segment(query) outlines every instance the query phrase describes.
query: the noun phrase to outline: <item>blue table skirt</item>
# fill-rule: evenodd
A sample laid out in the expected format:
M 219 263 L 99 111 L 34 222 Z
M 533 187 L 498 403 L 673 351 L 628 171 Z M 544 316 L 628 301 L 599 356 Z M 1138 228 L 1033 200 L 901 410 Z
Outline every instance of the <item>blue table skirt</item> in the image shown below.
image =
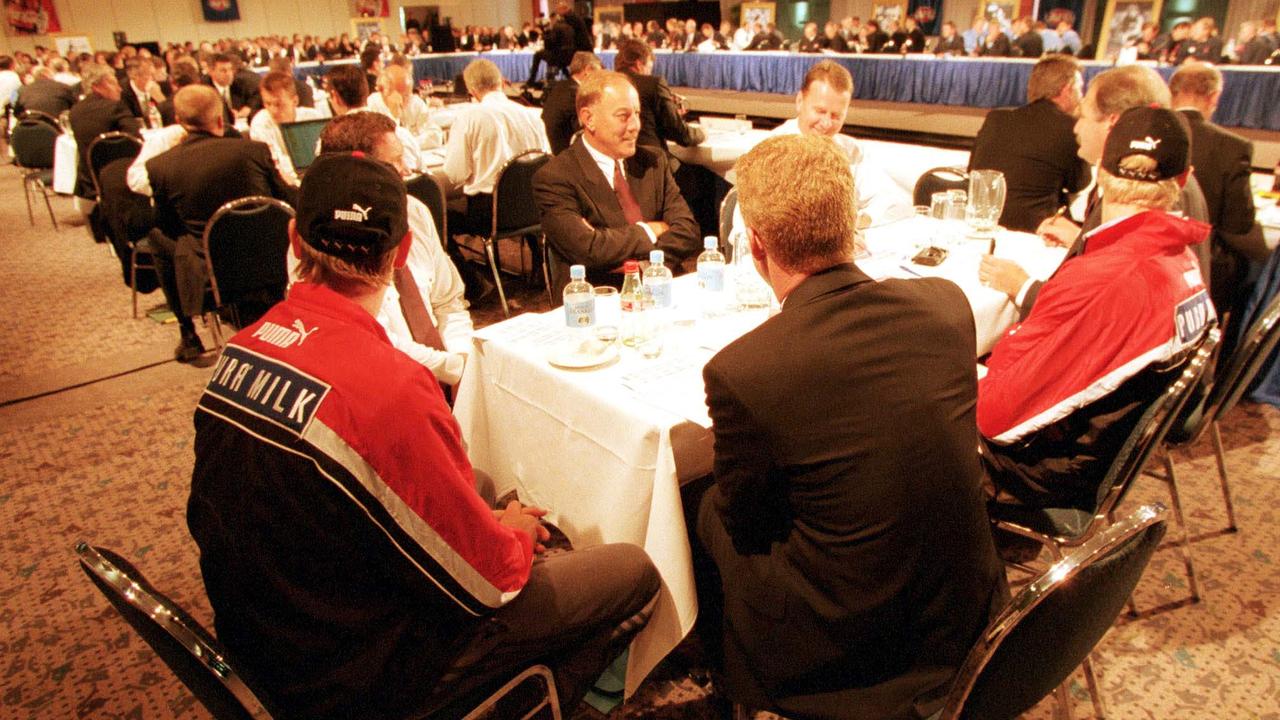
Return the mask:
M 656 53 L 654 72 L 674 86 L 794 95 L 810 65 L 829 57 L 848 68 L 854 78 L 856 99 L 865 100 L 990 108 L 1022 105 L 1026 102 L 1025 89 L 1034 61 L 854 55 L 831 56 L 778 53 Z M 1224 87 L 1214 121 L 1224 126 L 1280 130 L 1280 68 L 1239 68 L 1227 66 L 1223 69 Z M 443 81 L 453 80 L 474 57 L 483 56 L 495 62 L 510 82 L 525 82 L 533 56 L 531 52 L 461 53 L 414 58 L 415 77 Z M 1084 63 L 1086 81 L 1109 67 L 1104 63 Z M 296 68 L 299 77 L 324 73 L 323 65 Z M 600 56 L 606 67 L 612 67 L 614 52 L 602 52 Z M 1157 69 L 1167 81 L 1175 68 Z M 538 76 L 542 78 L 545 65 L 541 66 Z

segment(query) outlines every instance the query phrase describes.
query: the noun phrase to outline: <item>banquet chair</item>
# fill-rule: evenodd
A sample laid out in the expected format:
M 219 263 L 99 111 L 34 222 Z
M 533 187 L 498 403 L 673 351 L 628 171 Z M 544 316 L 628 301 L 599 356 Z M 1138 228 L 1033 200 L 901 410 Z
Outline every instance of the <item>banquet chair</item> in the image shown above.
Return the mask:
M 102 203 L 103 197 L 99 177 L 102 170 L 109 163 L 120 158 L 137 158 L 143 146 L 141 140 L 131 135 L 116 130 L 98 135 L 91 141 L 86 151 L 86 157 L 95 195 Z M 130 281 L 133 319 L 138 319 L 137 273 L 140 256 L 138 244 L 125 238 L 118 238 L 117 241 L 128 245 L 130 253 L 131 277 Z M 158 271 L 149 254 L 148 259 L 142 266 L 143 270 Z
M 510 158 L 499 172 L 494 185 L 491 233 L 484 240 L 485 251 L 495 282 L 505 317 L 511 316 L 501 278 L 500 255 L 496 246 L 502 239 L 517 238 L 542 234 L 538 209 L 533 197 L 532 182 L 534 174 L 550 160 L 551 156 L 542 150 L 528 150 Z M 544 258 L 543 264 L 545 273 L 546 263 Z
M 1167 529 L 1167 510 L 1159 503 L 1141 507 L 1129 516 L 1101 530 L 1022 589 L 982 633 L 954 678 L 942 711 L 930 720 L 1013 720 L 1054 692 L 1063 717 L 1072 717 L 1067 682 L 1077 666 L 1084 665 L 1085 678 L 1097 717 L 1105 716 L 1105 705 L 1087 657 L 1111 626 L 1138 583 Z
M 227 652 L 207 630 L 172 600 L 152 587 L 138 570 L 114 552 L 79 541 L 75 548 L 81 568 L 100 592 L 217 720 L 269 720 L 282 715 L 270 699 L 255 684 L 244 668 L 234 668 Z M 497 689 L 489 692 L 477 705 L 474 698 L 465 698 L 447 707 L 442 716 L 475 720 L 486 717 L 500 718 L 519 717 L 528 720 L 537 716 L 561 720 L 561 710 L 552 672 L 545 665 L 535 665 L 527 668 Z M 538 682 L 534 693 L 521 694 L 516 691 L 530 681 Z
M 288 222 L 296 215 L 289 205 L 279 200 L 262 196 L 251 196 L 228 202 L 218 209 L 206 224 L 202 238 L 202 245 L 213 303 L 205 308 L 212 311 L 215 343 L 222 345 L 220 313 L 229 313 L 232 326 L 239 328 L 253 322 L 268 308 L 283 298 L 287 284 Z M 251 303 L 255 309 L 252 313 L 242 316 L 242 307 Z
M 1196 443 L 1208 432 L 1214 448 L 1216 466 L 1227 517 L 1227 526 L 1220 533 L 1234 533 L 1237 528 L 1219 425 L 1220 420 L 1231 410 L 1249 387 L 1258 372 L 1280 343 L 1280 295 L 1277 295 L 1249 327 L 1244 332 L 1238 345 L 1229 357 L 1219 358 L 1220 363 L 1225 362 L 1225 367 L 1207 393 L 1188 405 L 1168 434 L 1163 452 L 1164 474 L 1150 473 L 1168 484 L 1176 513 L 1181 514 L 1181 508 L 1177 506 L 1178 492 L 1172 450 Z M 1211 379 L 1211 374 L 1206 374 L 1206 380 Z
M 10 147 L 14 156 L 14 162 L 22 171 L 22 180 L 30 224 L 35 225 L 31 197 L 33 186 L 40 188 L 54 229 L 59 229 L 49 198 L 49 189 L 53 183 L 55 147 L 59 133 L 55 120 L 53 125 L 29 113 L 24 113 L 12 130 L 10 136 Z
M 432 216 L 441 244 L 447 247 L 447 207 L 444 189 L 431 173 L 424 173 L 405 181 L 407 193 L 425 204 Z
M 63 126 L 58 117 L 42 111 L 36 110 L 26 110 L 17 116 L 17 121 L 21 122 L 25 120 L 36 121 L 46 123 L 60 132 L 62 131 Z
M 1117 508 L 1153 453 L 1157 451 L 1176 421 L 1180 411 L 1194 391 L 1219 342 L 1221 331 L 1215 327 L 1206 331 L 1198 344 L 1185 353 L 1183 361 L 1171 363 L 1166 372 L 1174 376 L 1168 387 L 1147 406 L 1107 469 L 1098 487 L 1096 506 L 1090 511 L 1073 508 L 1038 508 L 1000 503 L 988 503 L 988 510 L 996 528 L 1034 540 L 1050 551 L 1055 561 L 1063 559 L 1064 550 L 1083 546 L 1111 523 Z M 1182 531 L 1180 547 L 1190 592 L 1189 598 L 1176 604 L 1199 602 L 1200 598 L 1194 571 L 1185 521 L 1181 515 L 1175 488 L 1171 485 L 1173 513 Z M 1131 602 L 1131 612 L 1137 614 Z
M 728 262 L 733 262 L 737 259 L 732 256 L 734 249 L 730 240 L 730 235 L 732 231 L 734 213 L 737 207 L 737 187 L 729 189 L 722 202 L 719 212 L 719 241 L 721 248 L 727 250 L 726 257 Z
M 936 167 L 925 172 L 918 179 L 913 190 L 913 204 L 919 206 L 930 206 L 933 193 L 954 189 L 967 190 L 968 186 L 968 173 L 966 169 L 958 167 Z

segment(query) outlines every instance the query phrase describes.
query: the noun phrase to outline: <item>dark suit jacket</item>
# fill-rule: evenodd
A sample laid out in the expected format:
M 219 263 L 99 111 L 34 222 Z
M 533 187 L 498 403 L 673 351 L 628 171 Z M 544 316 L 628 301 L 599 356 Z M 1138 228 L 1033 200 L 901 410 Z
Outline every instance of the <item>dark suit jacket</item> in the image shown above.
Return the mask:
M 303 107 L 314 108 L 314 94 L 310 85 L 303 80 L 295 79 L 295 90 L 299 99 L 299 105 Z
M 809 277 L 793 290 L 779 313 L 714 356 L 703 370 L 714 435 L 716 487 L 702 511 L 698 528 L 719 567 L 725 591 L 726 673 L 732 696 L 754 706 L 751 684 L 769 700 L 763 707 L 789 716 L 857 719 L 925 717 L 937 709 L 970 646 L 1007 597 L 1003 568 L 992 545 L 976 453 L 975 331 L 969 304 L 955 285 L 939 279 L 873 281 L 853 264 L 844 264 Z M 732 546 L 714 537 L 719 523 Z
M 580 127 L 575 106 L 578 82 L 571 77 L 552 84 L 543 99 L 542 118 L 553 154 L 558 154 L 568 148 L 574 135 Z
M 1183 109 L 1182 113 L 1190 126 L 1192 139 L 1191 158 L 1195 176 L 1203 193 L 1209 219 L 1213 227 L 1211 238 L 1211 296 L 1220 313 L 1237 308 L 1247 299 L 1251 288 L 1247 284 L 1249 262 L 1245 250 L 1251 233 L 1256 232 L 1255 211 L 1250 185 L 1251 164 L 1253 148 L 1249 141 L 1208 121 L 1197 110 Z
M 296 191 L 285 182 L 274 165 L 269 148 L 263 143 L 239 138 L 219 137 L 196 131 L 175 147 L 149 160 L 146 164 L 157 212 L 157 225 L 165 234 L 175 239 L 186 233 L 199 237 L 203 232 L 205 224 L 221 205 L 238 198 L 255 195 L 273 197 L 296 205 Z
M 1089 164 L 1077 156 L 1079 147 L 1073 131 L 1074 119 L 1063 112 L 1048 99 L 1042 99 L 1022 107 L 1013 109 L 996 109 L 989 112 L 976 138 L 970 160 L 969 169 L 994 169 L 1004 173 L 1007 185 L 1006 203 L 999 224 L 1013 230 L 1034 232 L 1041 221 L 1051 216 L 1068 202 L 1068 196 L 1085 188 L 1091 179 Z
M 1001 32 L 994 41 L 988 44 L 985 36 L 976 49 L 979 56 L 1002 57 L 1007 57 L 1012 55 L 1012 46 L 1007 36 Z
M 1256 36 L 1246 44 L 1238 59 L 1238 64 L 1247 65 L 1263 65 L 1273 50 L 1273 49 L 1266 39 L 1260 36 Z
M 822 39 L 825 43 L 823 47 L 837 53 L 846 53 L 850 52 L 848 44 L 842 36 L 837 33 L 834 37 L 829 38 L 823 37 Z
M 615 192 L 579 138 L 568 149 L 552 158 L 534 177 L 533 192 L 540 211 L 542 228 L 553 251 L 556 293 L 562 289 L 568 278 L 568 264 L 586 265 L 590 282 L 617 284 L 622 277 L 610 278 L 608 273 L 628 259 L 646 259 L 651 249 L 663 250 L 669 260 L 677 262 L 696 252 L 700 246 L 699 229 L 673 177 L 665 155 L 639 145 L 633 157 L 624 162 L 627 181 L 646 221 L 665 221 L 671 228 L 659 237 L 656 247 L 642 227 L 627 223 Z
M 141 100 L 134 91 L 132 85 L 126 82 L 122 85 L 121 100 L 129 109 L 134 116 L 142 120 L 143 125 L 146 126 L 147 112 L 147 108 L 142 107 Z
M 637 142 L 641 145 L 658 149 L 667 154 L 666 140 L 673 141 L 682 146 L 697 145 L 705 139 L 705 133 L 700 129 L 688 125 L 678 111 L 674 97 L 665 80 L 658 76 L 637 74 L 627 71 L 622 71 L 637 89 L 641 110 L 641 127 Z
M 71 87 L 50 78 L 38 78 L 18 90 L 14 107 L 16 116 L 28 110 L 43 112 L 57 118 L 62 112 L 70 110 L 77 100 L 77 95 Z
M 948 54 L 965 55 L 964 40 L 958 33 L 949 40 L 940 38 L 934 49 L 935 54 Z
M 1034 58 L 1038 58 L 1044 54 L 1044 44 L 1043 39 L 1036 30 L 1031 30 L 1017 37 L 1013 42 L 1013 53 L 1019 57 Z
M 75 195 L 85 198 L 93 198 L 95 193 L 86 158 L 88 148 L 93 139 L 104 132 L 119 131 L 140 137 L 141 122 L 133 116 L 123 102 L 109 100 L 92 92 L 70 109 L 70 122 L 78 150 L 79 158 Z
M 1205 41 L 1198 42 L 1188 38 L 1179 46 L 1174 56 L 1174 64 L 1181 64 L 1189 58 L 1194 58 L 1201 61 L 1216 64 L 1220 63 L 1223 50 L 1223 41 L 1217 37 L 1212 37 Z

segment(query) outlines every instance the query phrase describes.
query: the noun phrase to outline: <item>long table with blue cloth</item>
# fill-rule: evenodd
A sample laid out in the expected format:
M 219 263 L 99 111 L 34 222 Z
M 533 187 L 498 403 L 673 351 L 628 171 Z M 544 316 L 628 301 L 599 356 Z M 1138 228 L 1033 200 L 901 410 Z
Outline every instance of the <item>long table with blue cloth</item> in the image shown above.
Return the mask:
M 850 70 L 855 82 L 855 99 L 863 100 L 991 108 L 1025 105 L 1027 83 L 1034 60 L 939 57 L 928 55 L 831 55 L 767 52 L 675 53 L 656 51 L 654 72 L 673 86 L 766 93 L 795 94 L 808 67 L 823 59 L 833 59 Z M 1224 86 L 1214 122 L 1226 126 L 1280 131 L 1280 67 L 1245 67 L 1223 66 Z M 526 51 L 495 51 L 484 53 L 451 53 L 414 57 L 415 78 L 438 82 L 452 80 L 477 56 L 493 60 L 510 82 L 521 82 L 527 79 L 533 54 Z M 294 71 L 300 77 L 323 74 L 327 65 L 303 62 Z M 1086 80 L 1111 67 L 1110 63 L 1087 61 L 1083 63 Z M 597 53 L 607 67 L 612 67 L 615 51 Z M 1176 68 L 1160 67 L 1156 70 L 1167 80 Z M 545 71 L 545 64 L 539 70 L 539 78 Z

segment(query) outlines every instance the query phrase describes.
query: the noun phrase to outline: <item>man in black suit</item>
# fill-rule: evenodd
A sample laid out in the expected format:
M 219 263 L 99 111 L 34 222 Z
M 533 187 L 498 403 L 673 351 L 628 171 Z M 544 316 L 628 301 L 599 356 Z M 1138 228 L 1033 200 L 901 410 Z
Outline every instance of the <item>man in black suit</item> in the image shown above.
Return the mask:
M 1089 163 L 1078 156 L 1079 147 L 1072 129 L 1083 95 L 1083 79 L 1079 63 L 1073 56 L 1054 54 L 1040 60 L 1032 70 L 1027 87 L 1028 105 L 1014 109 L 997 109 L 990 111 L 976 138 L 968 169 L 992 169 L 1004 172 L 1008 192 L 999 224 L 1012 230 L 1034 232 L 1040 223 L 1068 204 L 1071 196 L 1087 187 L 1091 179 Z
M 1258 33 L 1258 22 L 1248 19 L 1240 24 L 1237 42 L 1237 63 L 1243 65 L 1263 65 L 1274 49 L 1267 39 Z
M 139 118 L 144 127 L 159 127 L 151 120 L 153 107 L 158 113 L 158 105 L 165 99 L 154 79 L 154 68 L 148 59 L 135 57 L 125 61 L 126 81 L 122 87 L 121 98 L 135 118 Z
M 1216 22 L 1210 17 L 1205 16 L 1198 19 L 1191 25 L 1189 37 L 1178 49 L 1172 63 L 1179 65 L 1192 58 L 1204 62 L 1216 64 L 1222 62 L 1223 44 L 1216 31 Z
M 192 361 L 205 351 L 190 319 L 202 311 L 206 273 L 199 240 L 209 219 L 223 204 L 239 198 L 258 195 L 277 198 L 293 205 L 297 192 L 287 184 L 276 169 L 267 144 L 224 135 L 226 127 L 218 94 L 214 89 L 201 85 L 186 86 L 175 95 L 175 109 L 178 121 L 189 134 L 180 144 L 145 162 L 155 205 L 158 231 L 148 239 L 156 258 L 163 290 L 179 324 L 182 338 L 174 356 L 181 361 Z M 257 319 L 241 315 L 246 323 Z
M 591 52 L 576 52 L 569 66 L 570 78 L 552 84 L 548 90 L 543 102 L 542 117 L 553 155 L 558 154 L 568 148 L 575 134 L 580 128 L 576 106 L 576 98 L 579 85 L 586 75 L 602 68 L 601 61 Z
M 783 304 L 781 312 L 719 352 L 703 370 L 714 437 L 714 486 L 702 497 L 697 534 L 719 570 L 723 597 L 726 690 L 737 703 L 794 717 L 892 718 L 926 717 L 940 708 L 950 683 L 972 644 L 1008 597 L 1003 568 L 995 553 L 985 512 L 975 445 L 974 325 L 969 303 L 955 285 L 938 279 L 874 281 L 853 264 L 855 189 L 847 157 L 824 137 L 788 135 L 765 139 L 737 163 L 737 186 L 755 266 Z
M 1260 227 L 1255 220 L 1255 210 L 1250 185 L 1253 148 L 1251 142 L 1210 122 L 1221 95 L 1223 79 L 1221 71 L 1209 64 L 1188 63 L 1179 68 L 1169 80 L 1173 106 L 1187 119 L 1191 133 L 1191 163 L 1205 198 L 1209 220 L 1213 228 L 1211 239 L 1211 296 L 1219 314 L 1230 313 L 1237 317 L 1251 294 L 1250 271 L 1250 256 L 1255 254 L 1262 263 L 1266 258 Z
M 963 37 L 959 35 L 954 22 L 947 20 L 942 25 L 941 34 L 937 43 L 934 49 L 934 53 L 938 55 L 956 55 L 963 56 L 965 52 Z
M 1025 16 L 1019 18 L 1013 22 L 1012 27 L 1016 35 L 1012 43 L 1012 54 L 1019 57 L 1030 58 L 1038 58 L 1044 54 L 1044 45 L 1043 38 L 1035 31 L 1029 18 Z
M 37 77 L 30 83 L 23 86 L 18 90 L 14 107 L 15 116 L 27 111 L 36 111 L 46 113 L 55 118 L 59 117 L 62 112 L 67 111 L 76 103 L 77 95 L 70 86 L 53 79 L 53 71 L 46 67 L 40 67 L 35 72 Z
M 103 216 L 97 207 L 95 190 L 87 158 L 89 144 L 102 133 L 117 131 L 140 137 L 141 125 L 121 101 L 121 88 L 114 69 L 108 65 L 96 63 L 83 63 L 80 68 L 83 85 L 89 92 L 71 108 L 69 118 L 72 132 L 77 144 L 78 154 L 77 177 L 74 192 L 77 206 L 87 218 L 87 227 L 96 241 L 105 243 L 109 238 Z
M 1002 30 L 999 23 L 991 22 L 988 34 L 977 46 L 975 54 L 984 57 L 1008 57 L 1012 55 L 1012 46 L 1008 37 Z
M 248 119 L 260 106 L 260 100 L 256 96 L 256 85 L 250 88 L 245 81 L 238 77 L 237 69 L 240 63 L 238 56 L 224 53 L 220 53 L 213 56 L 205 83 L 213 88 L 224 104 L 223 118 L 226 125 L 231 126 L 235 124 L 236 119 Z
M 555 292 L 561 291 L 568 278 L 568 264 L 584 264 L 591 283 L 619 286 L 623 277 L 618 270 L 626 259 L 646 259 L 652 249 L 664 250 L 667 260 L 675 264 L 698 250 L 699 230 L 677 186 L 664 154 L 638 144 L 640 113 L 638 93 L 625 76 L 617 72 L 601 70 L 589 74 L 579 85 L 576 104 L 583 133 L 568 149 L 554 157 L 534 177 L 533 192 L 541 214 L 541 225 L 552 250 Z

